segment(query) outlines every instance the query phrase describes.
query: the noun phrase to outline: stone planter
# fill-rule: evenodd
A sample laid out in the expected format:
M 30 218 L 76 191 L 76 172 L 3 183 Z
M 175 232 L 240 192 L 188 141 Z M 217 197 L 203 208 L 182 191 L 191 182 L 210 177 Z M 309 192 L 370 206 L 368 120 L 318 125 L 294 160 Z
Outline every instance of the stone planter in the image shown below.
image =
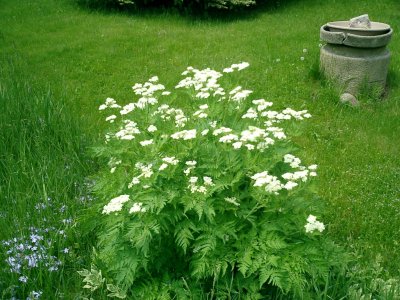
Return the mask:
M 323 25 L 320 30 L 320 38 L 327 43 L 322 47 L 320 53 L 320 68 L 327 78 L 331 79 L 338 83 L 343 93 L 350 94 L 356 96 L 362 85 L 373 86 L 384 89 L 386 84 L 386 80 L 390 59 L 390 54 L 386 47 L 390 41 L 393 31 L 388 25 L 381 23 L 371 22 L 371 28 L 352 28 L 346 25 L 347 20 L 346 21 L 333 22 Z

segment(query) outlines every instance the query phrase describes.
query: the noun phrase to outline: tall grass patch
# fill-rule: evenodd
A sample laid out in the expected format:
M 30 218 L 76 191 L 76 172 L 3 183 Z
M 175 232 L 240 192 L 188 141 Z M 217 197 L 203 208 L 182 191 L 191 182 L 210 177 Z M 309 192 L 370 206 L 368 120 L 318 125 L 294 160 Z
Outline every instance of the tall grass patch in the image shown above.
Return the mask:
M 1 255 L 0 266 L 4 271 L 0 273 L 0 296 L 7 299 L 13 297 L 35 297 L 43 293 L 50 295 L 59 295 L 60 289 L 66 286 L 73 287 L 73 276 L 68 275 L 73 265 L 79 264 L 81 257 L 75 250 L 83 247 L 73 229 L 77 212 L 81 208 L 86 197 L 84 180 L 87 174 L 90 163 L 86 158 L 84 152 L 86 141 L 77 118 L 69 108 L 63 98 L 54 96 L 49 89 L 38 88 L 27 82 L 7 64 L 0 75 L 0 104 L 2 111 L 0 118 L 0 226 Z

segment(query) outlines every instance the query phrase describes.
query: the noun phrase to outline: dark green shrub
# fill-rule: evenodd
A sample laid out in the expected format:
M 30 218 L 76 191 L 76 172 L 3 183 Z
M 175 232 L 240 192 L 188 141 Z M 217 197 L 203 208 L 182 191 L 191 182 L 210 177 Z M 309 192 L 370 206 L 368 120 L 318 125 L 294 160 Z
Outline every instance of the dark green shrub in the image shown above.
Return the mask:
M 202 11 L 214 8 L 219 9 L 231 9 L 241 7 L 248 7 L 256 4 L 256 0 L 77 0 L 80 4 L 90 8 L 103 9 L 127 9 L 147 7 L 149 6 L 154 7 L 175 7 L 179 9 L 188 9 L 192 11 Z

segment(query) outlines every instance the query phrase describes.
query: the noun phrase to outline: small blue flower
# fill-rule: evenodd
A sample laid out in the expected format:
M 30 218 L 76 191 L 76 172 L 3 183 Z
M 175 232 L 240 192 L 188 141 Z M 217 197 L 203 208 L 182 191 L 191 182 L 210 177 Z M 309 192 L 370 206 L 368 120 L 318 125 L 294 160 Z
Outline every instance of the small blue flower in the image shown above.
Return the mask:
M 44 292 L 40 291 L 36 292 L 37 291 L 32 291 L 26 299 L 27 300 L 39 299 L 39 298 L 42 294 Z

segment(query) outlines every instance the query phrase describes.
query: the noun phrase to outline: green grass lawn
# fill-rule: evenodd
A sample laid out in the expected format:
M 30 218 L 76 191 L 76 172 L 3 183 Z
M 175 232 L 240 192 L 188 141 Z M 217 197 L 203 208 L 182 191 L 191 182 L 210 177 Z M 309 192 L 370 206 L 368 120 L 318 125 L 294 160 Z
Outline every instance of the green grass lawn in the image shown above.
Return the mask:
M 308 161 L 319 165 L 318 187 L 321 198 L 326 204 L 325 221 L 328 225 L 328 233 L 334 240 L 354 251 L 361 265 L 370 266 L 379 258 L 388 277 L 400 276 L 400 117 L 400 90 L 398 82 L 400 75 L 400 7 L 396 0 L 366 1 L 313 0 L 281 1 L 281 5 L 237 14 L 233 17 L 207 18 L 192 18 L 171 12 L 111 13 L 89 11 L 67 0 L 17 1 L 0 0 L 0 93 L 3 101 L 0 113 L 1 146 L 0 217 L 1 239 L 10 239 L 15 233 L 15 229 L 26 225 L 24 217 L 27 210 L 32 210 L 39 197 L 46 198 L 48 193 L 66 203 L 81 193 L 72 183 L 83 182 L 84 177 L 95 172 L 95 165 L 88 162 L 83 149 L 97 139 L 105 125 L 96 108 L 109 96 L 122 103 L 127 102 L 134 97 L 130 87 L 136 82 L 143 82 L 154 75 L 158 75 L 162 83 L 171 88 L 180 80 L 180 74 L 188 66 L 199 68 L 209 67 L 218 70 L 242 61 L 250 62 L 250 67 L 237 77 L 240 84 L 255 91 L 254 96 L 264 98 L 283 108 L 308 109 L 314 117 L 307 122 L 305 131 L 296 140 Z M 340 105 L 337 91 L 328 84 L 313 76 L 319 57 L 319 27 L 329 21 L 345 20 L 368 12 L 372 20 L 390 24 L 395 32 L 389 47 L 392 53 L 387 96 L 383 101 L 367 94 L 361 97 L 362 105 L 358 109 Z M 45 121 L 48 126 L 59 131 L 43 129 L 35 122 L 24 122 L 38 115 L 49 116 Z M 61 161 L 68 161 L 75 171 L 67 172 L 56 164 Z M 24 102 L 23 110 L 17 103 Z M 16 207 L 10 199 L 19 203 Z M 73 269 L 64 272 L 76 273 Z

